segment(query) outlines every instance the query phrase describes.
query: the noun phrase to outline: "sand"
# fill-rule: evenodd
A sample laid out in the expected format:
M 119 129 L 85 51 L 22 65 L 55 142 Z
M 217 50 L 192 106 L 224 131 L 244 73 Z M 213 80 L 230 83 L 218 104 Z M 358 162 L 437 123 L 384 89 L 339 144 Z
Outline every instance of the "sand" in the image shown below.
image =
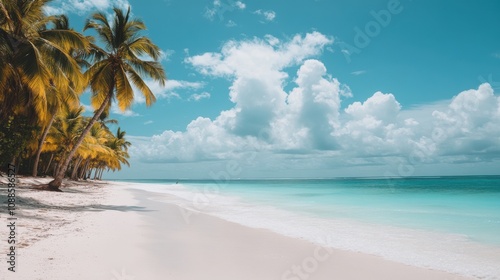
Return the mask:
M 321 247 L 307 241 L 286 237 L 266 230 L 250 228 L 200 213 L 187 224 L 180 207 L 168 202 L 171 196 L 142 191 L 139 184 L 84 182 L 64 189 L 63 193 L 32 190 L 26 187 L 18 188 L 17 238 L 19 242 L 17 247 L 16 272 L 8 271 L 5 260 L 7 228 L 3 226 L 0 231 L 0 246 L 3 257 L 0 266 L 0 279 L 44 280 L 48 279 L 61 280 L 73 279 L 118 280 L 166 279 L 187 280 L 208 279 L 221 280 L 272 279 L 281 280 L 352 279 L 417 280 L 470 279 L 447 273 L 409 266 L 370 255 Z M 46 183 L 49 179 L 35 181 L 30 178 L 21 178 L 21 183 L 26 185 Z M 3 203 L 0 221 L 7 223 L 6 207 Z M 5 200 L 5 188 L 0 199 Z

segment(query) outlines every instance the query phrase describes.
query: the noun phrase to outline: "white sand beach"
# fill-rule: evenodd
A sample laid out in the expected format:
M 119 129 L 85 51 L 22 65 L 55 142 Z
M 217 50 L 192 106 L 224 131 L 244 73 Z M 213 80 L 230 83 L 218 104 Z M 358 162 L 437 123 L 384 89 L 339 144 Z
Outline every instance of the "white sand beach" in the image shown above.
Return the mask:
M 6 262 L 2 260 L 0 279 L 60 280 L 75 279 L 115 280 L 134 279 L 167 279 L 186 280 L 209 279 L 219 280 L 274 279 L 278 280 L 319 279 L 363 279 L 398 280 L 402 279 L 453 280 L 469 279 L 457 275 L 409 266 L 367 254 L 324 248 L 306 241 L 287 237 L 265 230 L 246 227 L 204 214 L 199 214 L 188 224 L 178 206 L 168 203 L 169 196 L 140 190 L 140 184 L 124 183 L 80 182 L 64 189 L 62 193 L 32 190 L 26 187 L 18 187 L 17 232 L 18 245 L 17 249 L 16 272 L 8 272 Z M 45 183 L 45 179 L 20 178 L 22 186 Z M 4 258 L 8 243 L 3 239 L 0 246 Z M 7 236 L 6 227 L 2 227 L 1 236 Z M 2 210 L 1 219 L 4 224 L 7 217 Z M 2 190 L 2 201 L 6 193 Z

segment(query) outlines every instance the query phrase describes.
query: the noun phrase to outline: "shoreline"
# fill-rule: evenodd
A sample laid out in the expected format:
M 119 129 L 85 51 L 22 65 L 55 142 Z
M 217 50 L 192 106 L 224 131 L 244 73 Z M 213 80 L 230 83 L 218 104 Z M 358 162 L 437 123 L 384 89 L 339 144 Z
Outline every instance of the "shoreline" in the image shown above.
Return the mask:
M 173 198 L 168 195 L 141 190 L 141 184 L 114 182 L 107 182 L 97 187 L 73 186 L 47 198 L 52 192 L 27 191 L 19 194 L 40 202 L 42 196 L 54 202 L 54 209 L 47 210 L 57 220 L 62 211 L 68 215 L 64 220 L 68 223 L 58 226 L 54 223 L 39 240 L 19 249 L 19 268 L 14 277 L 4 278 L 3 273 L 0 279 L 114 279 L 130 275 L 131 279 L 298 279 L 325 279 L 335 277 L 339 279 L 452 279 L 457 280 L 472 279 L 444 272 L 415 267 L 386 260 L 377 256 L 322 247 L 307 241 L 284 236 L 264 229 L 251 228 L 199 212 L 190 223 L 186 223 L 182 209 L 168 200 Z M 74 217 L 69 223 L 69 216 Z M 81 278 L 73 277 L 81 274 Z M 7 269 L 2 265 L 2 271 Z

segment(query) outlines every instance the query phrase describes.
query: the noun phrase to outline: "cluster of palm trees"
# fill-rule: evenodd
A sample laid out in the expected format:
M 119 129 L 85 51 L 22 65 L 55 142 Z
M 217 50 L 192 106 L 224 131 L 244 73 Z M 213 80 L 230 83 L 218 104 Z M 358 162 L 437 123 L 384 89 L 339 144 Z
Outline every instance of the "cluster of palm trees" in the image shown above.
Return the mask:
M 49 183 L 49 188 L 56 190 L 60 187 L 64 177 L 69 176 L 74 179 L 94 177 L 99 178 L 106 169 L 115 170 L 120 169 L 122 164 L 127 164 L 129 142 L 124 139 L 125 132 L 119 129 L 114 135 L 106 125 L 113 121 L 107 120 L 112 102 L 116 102 L 120 109 L 125 110 L 130 107 L 134 99 L 133 85 L 143 95 L 148 106 L 155 102 L 155 97 L 143 79 L 147 77 L 163 85 L 166 80 L 165 72 L 159 61 L 161 51 L 150 39 L 140 34 L 146 28 L 142 20 L 130 18 L 130 8 L 126 11 L 115 8 L 113 20 L 109 22 L 106 13 L 96 12 L 85 23 L 84 31 L 91 30 L 94 36 L 85 35 L 70 28 L 68 18 L 63 15 L 45 15 L 44 8 L 49 0 L 0 0 L 0 164 L 15 162 L 31 169 L 32 175 L 54 175 L 54 180 Z M 82 116 L 83 109 L 79 97 L 86 89 L 90 90 L 94 115 L 90 118 Z

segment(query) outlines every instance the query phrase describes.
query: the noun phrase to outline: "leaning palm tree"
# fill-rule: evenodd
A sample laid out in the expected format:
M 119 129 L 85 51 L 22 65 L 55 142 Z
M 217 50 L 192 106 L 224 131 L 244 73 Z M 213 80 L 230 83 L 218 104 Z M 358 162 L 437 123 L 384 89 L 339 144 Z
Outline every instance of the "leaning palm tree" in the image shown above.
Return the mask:
M 77 173 L 80 166 L 84 160 L 98 158 L 104 155 L 111 154 L 111 150 L 106 147 L 106 143 L 108 142 L 108 138 L 113 135 L 100 123 L 96 122 L 91 129 L 82 142 L 82 143 L 75 154 L 75 158 L 72 163 L 72 170 L 70 178 L 77 181 Z
M 60 110 L 56 119 L 47 136 L 43 152 L 53 151 L 56 154 L 57 164 L 54 170 L 56 174 L 61 167 L 63 161 L 69 153 L 73 144 L 78 136 L 79 131 L 81 131 L 85 120 L 82 115 L 84 108 L 80 106 L 76 108 L 66 105 Z
M 86 23 L 84 30 L 91 29 L 95 30 L 104 47 L 102 48 L 94 44 L 89 56 L 93 63 L 87 70 L 85 74 L 89 82 L 92 94 L 91 101 L 92 105 L 96 110 L 93 117 L 89 122 L 76 142 L 53 181 L 48 184 L 51 189 L 58 189 L 61 185 L 67 169 L 78 147 L 99 117 L 105 111 L 109 111 L 112 100 L 116 99 L 120 109 L 125 110 L 133 104 L 134 94 L 130 81 L 143 94 L 147 106 L 151 106 L 155 101 L 155 96 L 142 78 L 142 76 L 147 76 L 164 86 L 166 79 L 165 72 L 158 60 L 160 56 L 160 49 L 148 38 L 140 35 L 140 31 L 145 30 L 145 25 L 141 20 L 129 18 L 130 14 L 130 7 L 125 14 L 119 8 L 114 8 L 115 15 L 113 23 L 108 22 L 107 17 L 104 13 L 95 13 Z M 146 55 L 152 57 L 153 61 L 140 59 Z
M 83 75 L 81 81 L 70 81 L 69 84 L 59 88 L 55 87 L 51 88 L 51 92 L 47 96 L 47 103 L 48 113 L 51 117 L 49 118 L 47 123 L 42 123 L 41 127 L 44 127 L 43 131 L 39 139 L 32 170 L 32 176 L 37 176 L 38 170 L 38 165 L 45 140 L 56 117 L 57 113 L 64 104 L 68 104 L 73 106 L 76 108 L 80 106 L 79 94 L 81 94 L 86 86 Z M 52 22 L 55 30 L 74 30 L 69 27 L 69 20 L 67 16 L 63 15 L 54 18 L 56 19 Z M 79 50 L 69 49 L 68 52 L 72 55 L 79 66 L 84 67 L 86 62 L 78 55 L 81 51 Z

